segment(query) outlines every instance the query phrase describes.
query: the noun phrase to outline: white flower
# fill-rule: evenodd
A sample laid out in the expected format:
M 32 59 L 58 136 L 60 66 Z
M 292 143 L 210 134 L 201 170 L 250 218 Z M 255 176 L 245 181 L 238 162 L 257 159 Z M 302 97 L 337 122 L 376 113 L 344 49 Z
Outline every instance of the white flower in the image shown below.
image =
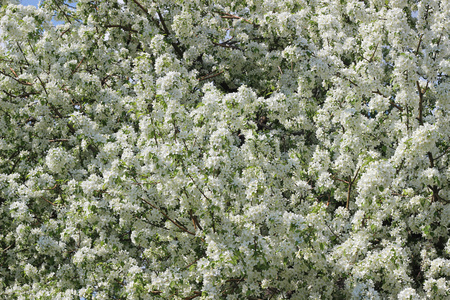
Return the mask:
M 56 173 L 60 173 L 64 171 L 65 170 L 70 170 L 71 168 L 75 163 L 75 159 L 71 154 L 66 152 L 64 149 L 60 148 L 53 148 L 48 151 L 48 153 L 46 157 L 46 164 L 50 171 Z

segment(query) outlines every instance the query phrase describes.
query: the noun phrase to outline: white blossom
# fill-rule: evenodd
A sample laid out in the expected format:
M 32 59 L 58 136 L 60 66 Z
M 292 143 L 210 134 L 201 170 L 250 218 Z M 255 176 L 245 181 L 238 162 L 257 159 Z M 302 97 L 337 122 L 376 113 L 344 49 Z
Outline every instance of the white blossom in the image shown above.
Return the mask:
M 7 0 L 0 9 L 0 287 L 1 299 L 154 299 L 449 299 L 450 209 L 449 131 L 450 3 L 442 0 L 352 0 L 134 1 L 41 1 L 39 7 L 18 5 L 18 1 Z

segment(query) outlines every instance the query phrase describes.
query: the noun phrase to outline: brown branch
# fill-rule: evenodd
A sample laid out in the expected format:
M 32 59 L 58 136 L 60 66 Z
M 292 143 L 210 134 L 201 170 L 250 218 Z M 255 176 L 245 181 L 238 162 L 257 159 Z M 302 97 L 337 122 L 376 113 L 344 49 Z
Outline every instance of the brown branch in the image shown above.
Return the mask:
M 21 47 L 19 43 L 17 41 L 17 45 L 27 64 L 30 65 L 26 57 L 24 52 Z M 39 76 L 38 74 L 37 77 L 41 84 L 43 88 L 46 95 L 48 96 L 48 92 L 47 91 L 45 85 Z
M 177 222 L 173 220 L 159 208 L 148 201 L 142 198 L 139 198 L 142 200 L 153 208 L 157 210 L 167 219 L 176 226 L 183 231 L 187 233 L 195 236 L 195 233 L 194 233 L 190 231 L 186 228 Z M 203 239 L 202 240 L 203 242 Z
M 167 26 L 166 27 L 165 21 L 159 8 L 157 8 L 157 13 L 161 24 L 166 35 L 169 36 L 170 34 L 170 32 Z M 183 57 L 183 53 L 179 47 L 177 43 L 173 42 L 171 43 L 175 51 L 180 58 L 182 58 Z
M 161 12 L 159 8 L 157 10 L 158 17 L 160 21 L 164 31 L 167 36 L 168 34 L 169 36 L 170 32 L 168 28 L 165 23 L 164 19 Z
M 182 164 L 184 169 L 186 169 L 185 173 L 187 174 L 190 179 L 197 189 L 205 198 L 206 199 L 212 202 L 212 200 L 204 194 L 204 192 L 199 188 L 197 184 L 194 180 L 193 178 L 187 170 L 187 168 L 185 166 L 183 161 L 181 161 Z M 184 140 L 183 139 L 183 143 L 186 151 L 188 151 L 187 146 Z
M 10 78 L 23 85 L 27 85 L 29 86 L 33 85 L 32 83 L 24 81 L 20 79 L 18 79 L 8 74 L 3 70 L 2 71 L 1 69 L 0 74 L 2 74 Z
M 227 13 L 223 13 L 226 15 L 221 16 L 221 18 L 226 19 L 240 19 L 252 25 L 254 25 L 253 22 L 242 17 L 241 17 Z
M 17 77 L 19 76 L 15 73 L 15 72 L 10 66 L 9 68 L 13 74 Z
M 417 119 L 419 120 L 419 124 L 422 125 L 423 125 L 423 97 L 426 92 L 428 88 L 428 80 L 426 86 L 424 89 L 421 89 L 419 82 L 420 81 L 416 81 L 419 97 L 419 110 Z
M 70 19 L 69 18 L 69 17 L 64 10 L 62 10 L 58 3 L 54 1 L 51 2 L 56 5 L 59 11 L 62 12 L 63 16 L 66 18 L 67 22 L 71 24 L 72 23 Z
M 161 29 L 159 22 L 153 17 L 149 14 L 147 9 L 141 4 L 136 0 L 133 0 L 133 1 L 152 21 L 158 29 L 158 30 L 163 31 L 163 29 Z
M 17 96 L 10 93 L 5 90 L 2 90 L 4 93 L 10 97 L 15 98 L 23 98 L 27 97 L 31 95 L 35 95 L 39 93 L 33 92 L 25 93 L 18 95 Z
M 357 84 L 350 79 L 346 78 L 350 83 L 357 87 L 358 87 L 358 84 Z
M 198 79 L 198 81 L 203 81 L 208 79 L 213 78 L 217 76 L 218 76 L 224 72 L 223 70 L 215 74 L 210 73 Z
M 437 156 L 434 160 L 437 160 L 444 156 L 450 148 L 450 145 L 448 148 L 447 146 L 447 150 L 446 148 L 443 153 Z
M 392 100 L 390 100 L 390 104 L 396 108 L 400 111 L 403 112 L 403 108 L 397 104 Z M 384 98 L 388 98 L 377 89 L 376 91 L 372 91 L 372 93 L 380 95 L 384 97 Z
M 433 156 L 431 152 L 427 152 L 427 155 L 429 159 L 431 169 L 432 168 L 433 168 L 435 167 L 434 162 Z
M 341 238 L 335 233 L 327 223 L 324 224 L 329 228 L 329 229 L 334 236 L 341 242 L 343 242 Z
M 199 297 L 203 294 L 202 293 L 198 291 L 194 291 L 194 295 L 183 298 L 185 300 L 191 300 L 195 298 Z
M 30 46 L 30 49 L 35 57 L 37 57 L 36 53 L 33 48 L 33 47 L 30 42 L 30 40 L 27 41 L 29 46 Z
M 358 168 L 354 177 L 352 181 L 351 180 L 352 185 L 355 181 L 359 173 L 361 166 L 359 167 Z
M 439 192 L 440 190 L 436 185 L 432 186 L 428 185 L 427 187 L 431 190 L 432 193 L 431 198 L 432 199 L 431 202 L 436 202 L 440 200 L 441 199 L 443 199 L 439 196 Z
M 432 202 L 435 202 L 439 200 L 440 199 L 439 194 L 440 189 L 435 185 L 431 186 L 428 186 L 432 192 Z M 433 156 L 431 152 L 427 152 L 427 155 L 430 163 L 430 167 L 433 168 L 435 167 Z
M 131 26 L 127 26 L 127 27 L 120 25 L 105 25 L 105 28 L 119 28 L 125 31 L 136 33 L 138 33 L 138 31 L 132 29 Z
M 212 42 L 215 46 L 220 46 L 225 48 L 229 48 L 241 50 L 240 48 L 234 45 L 235 44 L 239 42 L 237 41 L 232 41 L 234 37 L 231 37 L 231 38 L 227 40 L 220 43 Z
M 197 230 L 197 226 L 200 230 L 204 230 L 203 229 L 198 220 L 198 217 L 194 215 L 193 215 L 192 211 L 189 211 L 189 214 L 195 230 Z
M 81 60 L 72 72 L 71 71 L 71 76 L 75 73 L 76 73 L 78 69 L 83 62 L 85 58 L 84 56 Z
M 70 28 L 67 29 L 60 34 L 60 38 L 61 37 L 66 33 L 72 29 Z
M 58 117 L 62 119 L 64 118 L 60 112 L 59 112 L 57 108 L 50 103 L 49 104 L 49 105 L 51 109 Z M 71 125 L 73 124 L 67 123 L 67 127 L 68 126 L 71 133 L 74 134 L 76 131 L 74 127 Z
M 149 14 L 147 9 L 141 4 L 136 0 L 132 0 L 136 5 L 140 7 L 140 8 L 152 21 L 159 30 L 164 32 L 165 35 L 170 35 L 170 33 L 166 25 L 161 13 L 159 9 L 157 9 L 157 13 L 159 18 L 159 22 Z M 171 44 L 173 47 L 177 55 L 181 58 L 183 57 L 183 53 L 179 47 L 176 43 L 172 42 Z M 160 26 L 161 23 L 162 29 Z
M 226 282 L 239 282 L 244 281 L 247 279 L 243 277 L 244 278 L 234 278 L 226 280 Z
M 181 269 L 182 270 L 188 269 L 188 268 L 198 262 L 198 260 L 202 259 L 200 258 L 202 257 L 199 258 L 195 260 L 191 263 Z
M 333 176 L 330 176 L 332 179 L 340 181 L 344 183 L 349 184 L 349 182 L 335 177 L 336 176 L 331 175 Z
M 41 80 L 39 76 L 37 76 L 37 77 L 41 84 L 43 88 L 46 95 L 48 96 L 48 95 L 45 85 L 42 80 Z
M 403 108 L 401 107 L 392 100 L 390 100 L 390 104 L 396 108 L 400 111 L 403 112 Z
M 1 250 L 1 252 L 4 252 L 11 248 L 14 244 L 14 242 L 6 248 Z
M 419 42 L 416 49 L 415 54 L 416 55 L 417 55 L 420 49 L 420 47 L 422 42 L 423 34 L 421 34 L 419 40 Z
M 134 3 L 140 7 L 143 12 L 144 10 L 144 12 L 148 17 L 149 15 L 147 8 L 146 10 L 145 7 L 136 0 L 133 0 Z
M 352 182 L 350 181 L 351 179 L 350 175 L 349 177 L 349 181 L 347 195 L 346 208 L 348 211 L 349 207 L 350 196 L 351 194 Z
M 357 170 L 353 179 L 349 176 L 348 186 L 347 197 L 346 208 L 348 211 L 349 207 L 349 203 L 351 194 L 351 190 L 354 183 L 355 182 L 358 175 L 361 167 L 360 166 Z
M 437 44 L 437 48 L 439 48 L 441 41 L 442 35 L 442 33 L 439 37 Z M 435 60 L 438 52 L 439 52 L 439 49 L 434 52 L 433 60 Z
M 377 43 L 377 44 L 374 51 L 369 60 L 369 62 L 373 62 L 372 61 L 374 57 L 376 52 L 379 45 L 379 43 Z
M 42 199 L 54 206 L 56 206 L 56 204 L 48 200 L 44 197 L 41 197 Z
M 101 84 L 102 86 L 105 85 L 107 80 L 111 77 L 115 75 L 117 75 L 113 73 L 111 74 L 110 74 L 101 79 Z
M 162 291 L 150 291 L 150 293 L 154 294 L 158 294 L 157 295 L 162 293 Z
M 392 193 L 390 194 L 394 196 L 405 197 L 405 195 L 398 193 L 394 192 L 390 192 Z
M 55 184 L 52 188 L 42 189 L 45 190 L 53 190 L 59 185 Z
M 49 104 L 49 105 L 52 110 L 58 117 L 62 119 L 64 118 L 60 112 L 59 112 L 57 108 L 50 103 Z M 91 144 L 88 145 L 89 150 L 90 150 L 94 153 L 99 152 L 99 150 L 95 145 Z M 67 123 L 67 127 L 68 125 L 69 131 L 73 134 L 75 134 L 76 131 L 72 124 L 71 125 L 68 121 Z
M 194 180 L 192 176 L 186 171 L 186 173 L 196 187 L 197 189 L 207 200 L 212 201 L 210 198 L 205 195 L 203 191 L 199 188 L 197 184 Z
M 345 77 L 341 77 L 341 75 L 338 71 L 338 73 L 336 73 L 336 75 L 338 78 L 342 78 L 348 81 L 355 86 L 358 87 L 358 84 L 357 84 L 350 79 L 349 79 Z

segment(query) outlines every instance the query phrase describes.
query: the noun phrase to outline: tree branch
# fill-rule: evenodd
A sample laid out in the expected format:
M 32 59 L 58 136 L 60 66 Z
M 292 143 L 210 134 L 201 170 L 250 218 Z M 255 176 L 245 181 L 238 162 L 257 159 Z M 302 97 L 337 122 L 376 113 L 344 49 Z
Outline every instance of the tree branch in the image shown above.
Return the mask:
M 198 81 L 203 81 L 208 79 L 213 78 L 217 76 L 218 76 L 224 72 L 223 70 L 219 72 L 214 74 L 210 73 L 198 79 Z
M 103 25 L 107 28 L 119 28 L 125 31 L 136 33 L 138 33 L 138 31 L 132 29 L 131 26 L 127 26 L 127 27 L 120 25 Z
M 196 234 L 190 231 L 186 228 L 177 222 L 173 220 L 159 208 L 143 198 L 139 198 L 143 201 L 149 205 L 153 208 L 159 211 L 163 216 L 180 229 L 185 232 L 191 235 L 193 235 L 195 236 Z

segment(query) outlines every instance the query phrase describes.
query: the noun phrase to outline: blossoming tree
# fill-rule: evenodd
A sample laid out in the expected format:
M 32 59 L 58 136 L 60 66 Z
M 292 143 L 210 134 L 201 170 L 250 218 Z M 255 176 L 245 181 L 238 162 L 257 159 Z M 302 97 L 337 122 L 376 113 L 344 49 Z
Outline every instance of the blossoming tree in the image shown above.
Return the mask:
M 6 3 L 0 10 L 0 296 L 5 299 L 262 299 L 450 299 L 450 155 L 450 2 L 446 0 L 215 0 L 137 0 L 81 1 L 43 0 L 39 8 Z

